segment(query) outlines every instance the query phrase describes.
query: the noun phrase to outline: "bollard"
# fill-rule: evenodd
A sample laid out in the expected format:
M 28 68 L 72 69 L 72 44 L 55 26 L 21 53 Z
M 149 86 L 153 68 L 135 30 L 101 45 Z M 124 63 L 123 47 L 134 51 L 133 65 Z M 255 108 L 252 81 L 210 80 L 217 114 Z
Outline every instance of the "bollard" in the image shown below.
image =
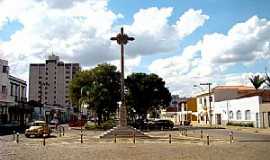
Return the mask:
M 201 135 L 200 136 L 202 140 L 203 138 L 203 130 L 201 130 Z
M 13 141 L 17 140 L 16 139 L 16 133 L 14 129 L 13 134 Z
M 114 135 L 114 143 L 116 143 L 116 139 L 117 135 L 115 133 Z
M 19 133 L 17 131 L 17 133 L 16 136 L 17 134 L 16 142 L 19 143 Z
M 207 137 L 207 145 L 210 145 L 210 139 L 208 134 Z
M 232 139 L 232 143 L 234 140 L 233 131 L 231 131 Z
M 46 136 L 47 135 L 43 134 L 43 146 L 47 145 L 46 144 L 46 140 L 45 142 Z
M 171 134 L 169 134 L 169 144 L 171 144 L 171 140 L 172 140 Z
M 83 143 L 83 134 L 81 130 L 81 143 Z
M 137 143 L 136 142 L 136 136 L 134 131 L 133 133 L 133 144 Z
M 61 127 L 59 127 L 59 137 L 63 136 L 62 135 L 61 131 Z
M 63 132 L 62 130 L 63 135 L 61 136 L 65 136 L 64 135 L 65 130 L 63 126 Z
M 232 130 L 229 134 L 230 140 L 230 144 L 233 143 L 233 134 Z
M 165 130 L 164 129 L 162 125 L 161 127 L 161 131 Z
M 185 131 L 185 136 L 189 135 L 187 134 L 188 130 L 186 128 Z

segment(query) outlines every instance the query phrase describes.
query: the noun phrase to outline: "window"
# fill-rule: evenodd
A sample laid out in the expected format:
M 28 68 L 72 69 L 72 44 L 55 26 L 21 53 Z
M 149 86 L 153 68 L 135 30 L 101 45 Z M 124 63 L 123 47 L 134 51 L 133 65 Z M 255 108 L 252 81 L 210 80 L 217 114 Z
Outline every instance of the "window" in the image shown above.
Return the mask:
M 9 69 L 9 67 L 7 66 L 3 66 L 3 73 L 8 73 Z
M 241 111 L 239 109 L 236 113 L 236 118 L 237 120 L 241 120 Z
M 229 119 L 233 119 L 233 111 L 229 111 Z
M 251 111 L 250 110 L 246 110 L 245 113 L 245 120 L 251 120 Z
M 13 96 L 13 84 L 11 84 L 10 93 L 11 96 Z
M 7 93 L 7 87 L 3 85 L 2 88 L 2 93 L 5 94 Z
M 204 106 L 208 105 L 206 104 L 207 102 L 205 97 L 204 100 Z
M 199 98 L 199 104 L 202 104 L 202 98 Z

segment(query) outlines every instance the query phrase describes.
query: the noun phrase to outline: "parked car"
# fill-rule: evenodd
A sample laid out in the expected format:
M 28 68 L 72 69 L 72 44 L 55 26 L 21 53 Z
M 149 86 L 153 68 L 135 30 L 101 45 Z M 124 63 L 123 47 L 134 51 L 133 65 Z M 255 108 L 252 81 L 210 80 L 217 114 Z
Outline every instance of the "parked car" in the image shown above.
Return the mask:
M 164 129 L 173 129 L 174 125 L 174 123 L 172 121 L 168 120 L 156 120 L 155 122 L 154 120 L 153 128 L 156 129 L 161 129 L 159 130 Z
M 33 125 L 28 129 L 25 130 L 25 136 L 28 137 L 34 136 L 37 137 L 42 137 L 44 133 L 46 135 L 44 136 L 49 136 L 51 132 L 50 128 L 49 128 L 47 123 L 44 121 L 34 121 Z
M 136 129 L 144 130 L 151 129 L 153 125 L 153 121 L 149 120 L 138 119 L 138 121 L 137 119 L 133 125 L 133 127 L 138 128 Z

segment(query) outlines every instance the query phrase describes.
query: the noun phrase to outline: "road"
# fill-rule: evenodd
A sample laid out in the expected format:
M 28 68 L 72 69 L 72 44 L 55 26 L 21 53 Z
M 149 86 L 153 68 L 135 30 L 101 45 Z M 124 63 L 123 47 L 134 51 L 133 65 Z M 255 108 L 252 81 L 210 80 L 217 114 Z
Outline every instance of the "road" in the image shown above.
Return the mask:
M 168 138 L 144 140 L 136 140 L 136 144 L 133 144 L 132 139 L 118 139 L 116 144 L 113 139 L 102 139 L 96 138 L 104 131 L 85 131 L 82 145 L 80 142 L 80 130 L 69 130 L 66 128 L 65 136 L 59 136 L 59 133 L 54 133 L 51 138 L 47 138 L 45 146 L 43 146 L 43 138 L 26 138 L 21 134 L 19 144 L 13 141 L 13 135 L 0 136 L 0 160 L 14 160 L 18 159 L 23 160 L 50 159 L 61 160 L 77 160 L 86 159 L 101 160 L 105 159 L 112 160 L 138 160 L 142 159 L 147 160 L 174 160 L 178 159 L 185 160 L 208 160 L 212 159 L 227 160 L 239 160 L 243 159 L 247 160 L 266 159 L 270 158 L 270 135 L 268 134 L 247 133 L 239 131 L 234 132 L 236 142 L 232 144 L 228 143 L 228 141 L 211 141 L 210 146 L 206 145 L 205 138 L 200 141 L 200 130 L 188 130 L 188 136 L 197 137 L 198 141 L 188 141 L 190 140 L 178 141 L 174 138 L 171 145 L 168 142 Z M 228 140 L 229 130 L 219 129 L 208 129 L 203 131 L 204 135 L 208 134 L 211 139 L 219 139 Z M 187 136 L 180 136 L 179 131 L 152 131 L 146 133 L 153 136 L 167 137 L 170 133 L 173 138 L 185 137 Z

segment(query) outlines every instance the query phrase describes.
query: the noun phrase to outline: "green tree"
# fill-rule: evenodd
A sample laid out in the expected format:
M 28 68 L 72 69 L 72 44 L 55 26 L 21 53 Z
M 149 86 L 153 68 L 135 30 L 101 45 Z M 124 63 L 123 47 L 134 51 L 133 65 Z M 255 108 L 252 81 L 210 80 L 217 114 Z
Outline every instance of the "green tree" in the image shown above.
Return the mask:
M 138 116 L 143 119 L 145 119 L 148 113 L 152 112 L 161 108 L 164 108 L 168 106 L 171 100 L 171 95 L 169 91 L 165 86 L 165 82 L 159 77 L 155 74 L 135 73 L 133 73 L 127 77 L 126 81 L 125 81 L 128 92 L 127 93 L 127 97 L 126 99 L 129 110 L 133 110 L 136 114 Z
M 259 88 L 260 88 L 260 87 L 265 81 L 266 80 L 262 77 L 259 76 L 261 75 L 254 75 L 256 76 L 251 76 L 249 79 L 250 81 L 253 85 L 256 90 Z
M 90 70 L 80 71 L 74 78 L 70 83 L 69 87 L 70 97 L 73 103 L 79 106 L 83 101 L 89 105 L 89 109 L 93 110 L 97 114 L 98 120 L 98 125 L 100 125 L 102 121 L 107 120 L 111 115 L 115 113 L 117 107 L 117 103 L 120 99 L 120 73 L 116 71 L 116 67 L 112 65 L 106 64 L 101 64 L 96 67 Z

